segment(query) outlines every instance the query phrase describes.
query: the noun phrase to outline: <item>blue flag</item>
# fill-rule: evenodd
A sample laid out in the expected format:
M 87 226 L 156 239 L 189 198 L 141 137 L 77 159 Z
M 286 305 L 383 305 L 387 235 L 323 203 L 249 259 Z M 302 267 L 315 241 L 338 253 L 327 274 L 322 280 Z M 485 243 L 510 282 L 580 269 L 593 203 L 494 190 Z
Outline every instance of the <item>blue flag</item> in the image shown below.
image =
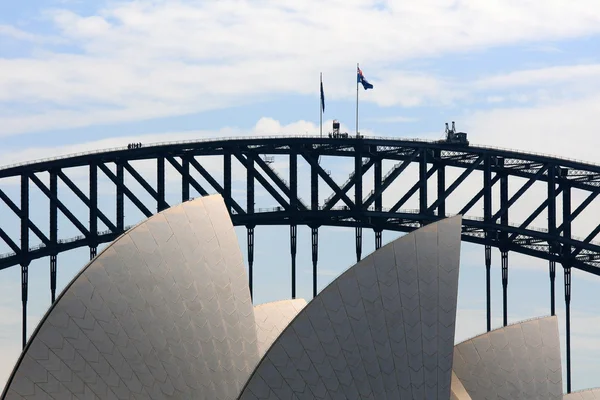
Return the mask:
M 324 113 L 325 109 L 325 99 L 324 94 L 323 83 L 321 79 L 320 86 L 320 92 L 321 104 L 322 110 Z
M 364 89 L 365 90 L 369 89 L 373 89 L 373 85 L 366 80 L 360 68 L 358 66 L 357 69 L 357 82 L 362 84 Z

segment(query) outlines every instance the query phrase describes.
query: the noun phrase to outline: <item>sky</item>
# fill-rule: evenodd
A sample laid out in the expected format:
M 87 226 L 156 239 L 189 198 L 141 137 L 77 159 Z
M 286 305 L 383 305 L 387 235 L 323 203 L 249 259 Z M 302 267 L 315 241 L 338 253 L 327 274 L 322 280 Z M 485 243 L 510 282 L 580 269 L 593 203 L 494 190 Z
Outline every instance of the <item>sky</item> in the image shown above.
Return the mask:
M 356 101 L 356 62 L 375 89 L 360 92 L 360 131 L 365 135 L 409 138 L 440 139 L 446 122 L 456 120 L 458 129 L 467 132 L 471 143 L 554 155 L 596 163 L 600 136 L 600 7 L 595 0 L 554 0 L 543 2 L 528 0 L 423 0 L 415 3 L 386 0 L 305 0 L 301 2 L 222 0 L 213 2 L 184 0 L 130 1 L 32 0 L 25 2 L 0 1 L 0 165 L 4 165 L 65 154 L 142 143 L 241 136 L 312 135 L 319 133 L 319 73 L 323 73 L 326 106 L 323 131 L 327 132 L 336 117 L 348 132 L 354 132 Z M 572 320 L 573 390 L 600 386 L 600 333 L 599 278 L 575 271 L 573 277 Z M 290 298 L 288 227 L 257 227 L 255 263 L 255 303 Z M 509 322 L 549 314 L 548 266 L 544 261 L 510 253 Z M 457 342 L 485 331 L 485 292 L 483 248 L 462 243 Z M 10 373 L 21 349 L 19 269 L 0 270 L 0 389 Z M 354 263 L 353 229 L 321 228 L 319 288 Z M 28 335 L 50 306 L 48 260 L 39 260 L 30 266 Z M 298 228 L 298 294 L 311 299 L 310 233 L 307 227 Z M 72 279 L 90 256 L 86 248 L 59 255 L 59 292 Z M 509 217 L 516 224 L 539 204 L 546 188 L 536 184 Z M 493 324 L 500 327 L 502 317 L 499 252 L 493 250 Z M 480 184 L 482 176 L 474 175 L 448 200 L 448 212 L 458 211 Z M 573 235 L 585 236 L 598 224 L 599 204 L 594 204 L 574 224 Z M 47 228 L 47 203 L 32 189 L 32 220 Z M 353 166 L 340 160 L 323 160 L 337 182 L 344 183 Z M 409 169 L 384 197 L 384 206 L 402 195 L 403 186 L 415 178 L 415 169 Z M 114 190 L 105 179 L 101 183 L 100 207 L 114 216 Z M 563 275 L 559 265 L 557 277 L 557 307 L 564 354 Z M 168 170 L 167 200 L 176 204 L 180 195 L 176 173 Z M 58 188 L 75 214 L 86 220 L 84 207 L 64 187 Z M 240 166 L 234 165 L 234 191 L 242 200 L 245 176 Z M 14 180 L 1 180 L 0 187 L 10 196 L 19 199 Z M 61 216 L 59 237 L 74 237 L 77 233 Z M 135 168 L 151 182 L 154 173 L 152 164 L 141 162 Z M 258 189 L 257 207 L 275 207 L 274 200 Z M 143 217 L 128 204 L 126 208 L 126 224 L 138 223 Z M 85 171 L 75 169 L 66 173 L 85 190 Z M 0 205 L 3 227 L 15 222 L 5 205 Z M 373 250 L 373 232 L 365 231 L 365 255 Z M 288 167 L 285 159 L 277 157 L 273 166 L 285 176 Z M 209 171 L 219 173 L 219 160 L 202 161 Z M 245 255 L 245 228 L 236 228 Z M 372 187 L 372 174 L 364 180 L 365 191 Z M 523 182 L 513 181 L 509 189 L 513 194 Z M 574 206 L 583 199 L 582 193 L 573 193 Z M 386 231 L 384 243 L 399 236 Z M 298 171 L 306 176 L 307 166 L 301 163 Z M 532 223 L 543 226 L 544 215 Z M 300 192 L 308 200 L 305 183 Z M 0 242 L 0 253 L 10 251 Z M 448 179 L 461 171 L 448 171 Z M 330 194 L 323 188 L 321 201 Z M 416 207 L 415 198 L 406 207 Z

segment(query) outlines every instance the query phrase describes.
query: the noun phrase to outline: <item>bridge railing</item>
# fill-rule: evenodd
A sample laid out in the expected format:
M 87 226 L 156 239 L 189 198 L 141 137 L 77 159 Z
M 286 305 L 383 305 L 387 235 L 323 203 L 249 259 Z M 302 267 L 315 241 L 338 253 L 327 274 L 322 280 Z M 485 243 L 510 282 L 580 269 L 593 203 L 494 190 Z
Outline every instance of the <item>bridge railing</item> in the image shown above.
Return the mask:
M 241 140 L 256 139 L 254 140 L 297 138 L 303 138 L 326 139 L 317 135 L 261 135 L 259 136 L 245 136 L 214 138 L 207 138 L 172 141 L 155 142 L 146 144 L 143 144 L 143 148 L 182 144 L 194 144 L 218 141 Z M 116 151 L 124 151 L 129 150 L 126 145 L 123 146 L 79 152 L 34 160 L 13 163 L 8 165 L 0 166 L 0 170 L 12 168 L 44 162 L 48 162 L 70 158 Z M 588 161 L 535 152 L 503 148 L 498 146 L 482 145 L 473 144 L 468 147 L 457 147 L 456 150 L 459 151 L 470 147 L 495 150 L 505 151 L 523 155 L 532 155 L 555 158 L 567 161 L 595 166 L 600 166 L 600 163 L 596 163 Z M 378 136 L 363 136 L 364 139 L 395 141 L 409 142 L 432 143 L 439 142 L 439 139 L 406 138 Z M 347 139 L 353 139 L 352 137 Z

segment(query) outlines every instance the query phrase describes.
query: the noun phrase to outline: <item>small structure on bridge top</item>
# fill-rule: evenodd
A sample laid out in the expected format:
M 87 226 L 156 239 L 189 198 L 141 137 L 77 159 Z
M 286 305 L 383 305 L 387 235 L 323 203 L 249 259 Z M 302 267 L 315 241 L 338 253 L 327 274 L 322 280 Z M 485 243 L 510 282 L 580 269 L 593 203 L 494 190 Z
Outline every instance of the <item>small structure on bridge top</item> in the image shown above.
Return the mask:
M 329 132 L 329 138 L 348 138 L 349 136 L 350 135 L 346 132 L 342 133 L 340 131 L 340 124 L 338 120 L 333 120 L 333 132 Z
M 450 129 L 448 123 L 445 123 L 445 128 L 446 138 L 442 141 L 446 143 L 464 145 L 469 145 L 469 141 L 467 139 L 467 133 L 463 132 L 456 132 L 455 123 L 456 122 L 452 121 L 452 126 Z

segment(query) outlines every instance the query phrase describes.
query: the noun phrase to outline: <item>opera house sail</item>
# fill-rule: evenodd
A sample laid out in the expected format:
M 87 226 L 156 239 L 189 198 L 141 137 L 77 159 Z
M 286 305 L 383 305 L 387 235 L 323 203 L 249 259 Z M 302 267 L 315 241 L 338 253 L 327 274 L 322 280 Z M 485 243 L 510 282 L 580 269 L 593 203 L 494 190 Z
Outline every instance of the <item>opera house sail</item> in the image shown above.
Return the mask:
M 213 195 L 189 201 L 156 214 L 123 234 L 80 271 L 43 317 L 23 351 L 0 399 L 208 399 L 212 400 L 259 399 L 420 399 L 465 400 L 502 399 L 563 399 L 557 317 L 541 318 L 505 327 L 454 345 L 462 217 L 443 219 L 398 238 L 352 266 L 308 303 L 302 299 L 286 300 L 253 306 L 244 265 L 233 225 L 221 195 Z M 564 399 L 596 399 L 599 392 L 591 390 L 564 395 Z

